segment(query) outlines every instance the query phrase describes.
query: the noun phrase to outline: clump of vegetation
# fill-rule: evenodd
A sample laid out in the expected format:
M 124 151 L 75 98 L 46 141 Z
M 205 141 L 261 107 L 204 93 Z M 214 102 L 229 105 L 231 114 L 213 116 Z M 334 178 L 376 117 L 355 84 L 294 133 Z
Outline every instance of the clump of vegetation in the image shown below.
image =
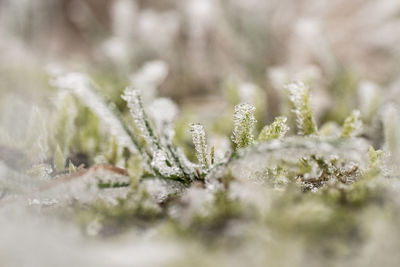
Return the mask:
M 51 159 L 32 166 L 23 175 L 41 180 L 36 186 L 39 193 L 29 203 L 43 208 L 45 213 L 78 224 L 84 235 L 114 238 L 132 230 L 145 231 L 157 230 L 157 236 L 183 244 L 197 241 L 208 254 L 208 245 L 223 254 L 237 249 L 229 245 L 233 242 L 243 249 L 255 249 L 253 242 L 271 254 L 275 245 L 287 247 L 293 238 L 304 251 L 312 250 L 319 255 L 329 254 L 332 259 L 342 261 L 351 256 L 369 240 L 368 227 L 363 221 L 371 212 L 379 214 L 378 209 L 394 210 L 396 206 L 392 200 L 393 190 L 389 177 L 392 173 L 392 156 L 373 148 L 368 141 L 359 137 L 363 132 L 360 111 L 353 111 L 338 130 L 320 134 L 312 107 L 309 87 L 300 81 L 286 84 L 288 99 L 295 115 L 299 134 L 291 134 L 287 117 L 279 116 L 257 132 L 256 107 L 248 102 L 232 106 L 232 132 L 219 138 L 227 141 L 229 146 L 221 152 L 219 144 L 209 138 L 202 123 L 188 123 L 186 127 L 173 127 L 178 114 L 178 107 L 169 99 L 157 98 L 144 101 L 140 88 L 127 87 L 120 96 L 126 103 L 119 108 L 100 93 L 101 89 L 86 75 L 79 73 L 68 73 L 52 76 L 52 83 L 58 91 L 57 110 L 52 117 L 52 128 L 48 141 Z M 191 135 L 191 152 L 185 154 L 176 139 L 175 130 L 180 130 L 179 136 Z M 6 187 L 7 193 L 24 198 L 24 186 L 14 181 Z M 254 238 L 262 232 L 271 233 L 267 240 Z M 394 215 L 384 223 L 397 224 L 400 218 Z M 387 135 L 393 136 L 393 125 L 388 125 Z M 280 261 L 276 254 L 274 260 Z

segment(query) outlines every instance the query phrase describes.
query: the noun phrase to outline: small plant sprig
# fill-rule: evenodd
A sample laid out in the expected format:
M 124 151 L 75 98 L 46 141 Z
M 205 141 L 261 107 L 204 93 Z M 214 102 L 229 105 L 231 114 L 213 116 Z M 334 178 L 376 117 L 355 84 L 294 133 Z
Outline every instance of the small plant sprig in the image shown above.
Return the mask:
M 231 137 L 236 149 L 244 148 L 254 144 L 254 137 L 253 132 L 255 127 L 256 121 L 254 114 L 255 108 L 252 104 L 243 103 L 235 106 L 234 114 L 233 117 L 233 121 L 234 125 L 232 137 Z
M 109 128 L 112 135 L 114 135 L 120 145 L 129 149 L 132 154 L 140 154 L 146 164 L 154 174 L 162 178 L 178 180 L 185 184 L 189 184 L 191 180 L 195 179 L 195 172 L 188 162 L 181 153 L 170 144 L 163 146 L 157 133 L 153 128 L 142 104 L 140 92 L 131 88 L 127 88 L 124 93 L 123 97 L 127 102 L 135 123 L 147 145 L 146 147 L 141 145 L 136 135 L 123 119 L 118 109 L 112 104 L 98 94 L 92 81 L 86 75 L 79 73 L 69 73 L 55 77 L 53 84 L 58 87 L 72 92 L 75 96 L 90 108 Z
M 277 117 L 272 124 L 265 126 L 256 141 L 254 136 L 256 120 L 255 115 L 255 107 L 247 103 L 242 103 L 235 106 L 233 117 L 233 128 L 231 137 L 235 151 L 223 161 L 215 163 L 214 156 L 215 152 L 213 148 L 209 151 L 204 126 L 198 123 L 189 124 L 199 168 L 188 160 L 182 151 L 173 144 L 174 133 L 172 124 L 173 118 L 177 113 L 177 108 L 166 108 L 166 106 L 172 107 L 174 103 L 168 103 L 164 100 L 157 102 L 163 106 L 162 111 L 173 110 L 175 115 L 167 114 L 162 118 L 158 119 L 156 109 L 148 115 L 143 104 L 140 90 L 128 86 L 121 97 L 126 101 L 135 127 L 130 127 L 114 105 L 108 103 L 106 99 L 97 94 L 94 86 L 88 77 L 78 74 L 71 74 L 57 79 L 57 86 L 69 90 L 91 109 L 111 129 L 117 144 L 130 150 L 132 156 L 141 155 L 143 166 L 148 167 L 147 172 L 162 179 L 172 179 L 189 186 L 193 181 L 198 180 L 204 181 L 215 167 L 228 168 L 229 163 L 234 159 L 240 158 L 242 154 L 238 150 L 275 139 L 282 139 L 289 130 L 286 117 Z M 318 132 L 312 112 L 309 96 L 309 88 L 301 82 L 295 82 L 287 86 L 297 119 L 298 125 L 303 135 L 310 135 L 318 139 Z M 355 111 L 345 120 L 341 137 L 345 138 L 355 136 L 359 131 L 361 124 L 359 117 L 359 112 Z
M 208 160 L 207 143 L 205 131 L 203 125 L 198 123 L 194 123 L 190 124 L 190 131 L 192 135 L 193 145 L 194 143 L 196 154 L 196 156 L 200 164 L 203 171 L 207 171 L 208 170 L 210 166 Z
M 263 128 L 258 137 L 258 141 L 261 142 L 269 141 L 275 139 L 280 139 L 284 137 L 289 130 L 289 128 L 286 123 L 287 122 L 287 118 L 283 116 L 282 116 L 275 118 L 274 122 L 270 125 L 267 125 Z
M 356 136 L 361 132 L 362 128 L 362 122 L 360 118 L 360 111 L 356 110 L 354 110 L 345 120 L 344 122 L 342 131 L 341 136 L 343 138 L 347 138 Z
M 88 76 L 82 73 L 76 73 L 69 73 L 57 76 L 52 80 L 52 84 L 58 88 L 72 92 L 75 96 L 87 106 L 108 126 L 111 133 L 117 140 L 120 145 L 128 148 L 133 154 L 141 150 L 139 143 L 133 134 L 122 120 L 122 116 L 116 108 L 114 104 L 110 103 L 97 92 L 93 83 Z
M 288 84 L 286 88 L 289 94 L 289 100 L 293 103 L 294 107 L 293 113 L 294 112 L 296 116 L 297 125 L 299 129 L 299 133 L 305 135 L 317 135 L 318 131 L 315 120 L 313 116 L 310 99 L 309 93 L 310 89 L 307 85 L 300 81 L 295 81 L 295 82 Z
M 127 87 L 121 97 L 126 101 L 136 126 L 148 147 L 150 155 L 151 161 L 150 165 L 155 173 L 156 174 L 162 177 L 166 177 L 177 180 L 182 180 L 186 183 L 190 183 L 195 177 L 193 168 L 189 165 L 187 160 L 184 157 L 182 153 L 178 153 L 177 149 L 173 146 L 171 138 L 157 133 L 145 111 L 142 101 L 140 91 L 131 87 Z

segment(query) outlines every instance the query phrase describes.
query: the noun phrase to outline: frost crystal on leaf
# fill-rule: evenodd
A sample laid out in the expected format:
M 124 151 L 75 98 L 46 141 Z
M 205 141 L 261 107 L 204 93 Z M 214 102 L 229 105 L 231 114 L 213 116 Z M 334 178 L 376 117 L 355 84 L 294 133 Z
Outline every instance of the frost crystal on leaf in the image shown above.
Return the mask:
M 268 141 L 274 139 L 280 139 L 284 137 L 285 135 L 289 130 L 289 128 L 286 123 L 287 119 L 287 118 L 283 116 L 281 117 L 277 117 L 274 122 L 270 125 L 265 126 L 259 135 L 258 138 L 259 141 Z
M 362 128 L 362 122 L 360 119 L 360 111 L 356 110 L 354 110 L 350 116 L 346 118 L 344 123 L 342 132 L 341 137 L 345 138 L 349 137 L 353 137 L 358 135 L 361 132 Z
M 208 169 L 209 165 L 207 157 L 207 145 L 206 136 L 203 125 L 202 125 L 198 123 L 193 123 L 190 125 L 191 129 L 190 131 L 192 135 L 192 139 L 195 147 L 196 153 L 197 158 L 203 169 Z
M 296 81 L 287 85 L 286 88 L 289 94 L 289 98 L 293 104 L 294 108 L 293 112 L 295 113 L 298 126 L 300 133 L 306 135 L 317 134 L 317 127 L 315 121 L 313 117 L 309 93 L 309 87 L 304 84 L 304 83 L 300 81 Z
M 183 175 L 188 180 L 192 175 L 186 172 L 187 168 L 184 163 L 182 157 L 178 155 L 178 153 L 172 143 L 174 132 L 171 126 L 169 125 L 159 133 L 155 131 L 144 109 L 141 97 L 140 91 L 131 87 L 126 88 L 122 97 L 127 103 L 129 109 L 134 119 L 135 124 L 141 135 L 144 139 L 153 158 L 151 164 L 154 171 L 162 176 L 166 176 L 167 178 L 171 178 L 171 176 L 179 176 Z M 166 123 L 174 117 L 174 114 L 167 114 L 168 116 L 160 119 L 164 121 L 159 123 Z M 171 103 L 163 102 L 168 105 L 170 110 L 172 107 L 172 113 L 176 113 L 175 106 L 171 107 Z
M 161 150 L 156 150 L 153 155 L 153 159 L 151 163 L 151 166 L 155 169 L 162 175 L 166 177 L 179 177 L 183 175 L 183 174 L 179 168 L 170 164 L 170 163 L 165 152 Z
M 81 73 L 68 73 L 68 74 L 56 76 L 52 83 L 56 86 L 62 89 L 65 89 L 72 92 L 75 95 L 93 111 L 109 128 L 111 133 L 115 136 L 119 144 L 128 148 L 131 152 L 135 153 L 137 149 L 131 138 L 125 129 L 121 122 L 110 109 L 105 102 L 94 90 L 90 79 L 85 75 Z
M 131 114 L 134 120 L 136 126 L 144 139 L 149 146 L 151 151 L 153 152 L 161 148 L 159 141 L 157 139 L 148 119 L 147 115 L 145 112 L 139 90 L 134 89 L 131 87 L 127 87 L 124 92 L 124 93 L 121 97 L 126 101 Z
M 252 104 L 243 103 L 242 104 L 236 105 L 233 117 L 234 127 L 233 131 L 232 140 L 236 145 L 236 148 L 243 148 L 253 144 L 254 140 L 253 131 L 255 126 L 256 120 L 254 116 L 255 108 Z

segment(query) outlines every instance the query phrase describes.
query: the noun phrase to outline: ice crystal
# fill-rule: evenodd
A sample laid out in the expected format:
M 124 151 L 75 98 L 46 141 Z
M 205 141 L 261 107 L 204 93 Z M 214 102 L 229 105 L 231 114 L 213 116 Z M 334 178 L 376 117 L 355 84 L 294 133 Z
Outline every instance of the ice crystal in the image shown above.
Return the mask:
M 362 128 L 362 122 L 360 119 L 360 111 L 356 110 L 354 110 L 350 116 L 346 118 L 344 123 L 341 135 L 343 138 L 353 137 L 357 135 L 361 132 Z
M 180 165 L 180 167 L 185 175 L 190 178 L 191 181 L 193 181 L 195 176 L 194 177 L 195 169 L 194 171 L 195 166 L 186 156 L 181 148 L 176 148 L 175 154 L 178 161 Z
M 269 142 L 260 143 L 259 145 L 247 148 L 238 152 L 234 160 L 229 163 L 231 172 L 235 174 L 235 178 L 239 180 L 253 180 L 257 179 L 257 173 L 265 173 L 266 168 L 273 169 L 280 165 L 284 162 L 285 169 L 289 170 L 295 170 L 299 167 L 298 162 L 303 158 L 310 158 L 310 155 L 319 155 L 314 161 L 321 162 L 318 158 L 323 158 L 325 162 L 331 162 L 335 165 L 339 175 L 346 176 L 346 172 L 339 173 L 341 167 L 355 163 L 361 168 L 366 168 L 368 164 L 367 154 L 369 146 L 363 139 L 354 138 L 353 140 L 346 139 L 311 137 L 307 138 L 295 137 L 288 137 L 283 140 L 274 139 Z M 223 171 L 217 172 L 213 172 L 214 180 L 222 175 L 225 175 Z M 318 174 L 316 172 L 311 172 L 311 169 L 305 168 L 302 173 Z M 336 164 L 333 155 L 337 156 L 341 161 Z M 311 177 L 310 174 L 305 176 Z M 342 163 L 346 165 L 341 166 Z
M 256 124 L 256 120 L 254 116 L 255 108 L 252 104 L 243 103 L 242 104 L 236 105 L 233 117 L 234 126 L 233 131 L 232 140 L 235 144 L 237 149 L 246 147 L 254 143 L 254 139 L 253 132 Z
M 259 141 L 268 141 L 272 139 L 280 139 L 284 137 L 285 135 L 289 130 L 289 128 L 286 123 L 287 119 L 287 118 L 283 116 L 281 117 L 277 117 L 274 122 L 270 125 L 265 126 L 259 135 L 258 138 Z
M 144 109 L 141 97 L 140 91 L 131 87 L 127 87 L 124 92 L 124 93 L 121 97 L 126 101 L 131 114 L 134 120 L 136 126 L 140 132 L 145 141 L 149 146 L 152 153 L 157 150 L 162 149 L 159 141 L 155 135 Z
M 158 171 L 163 176 L 172 178 L 174 177 L 178 178 L 183 175 L 182 171 L 176 166 L 172 165 L 169 161 L 166 153 L 162 150 L 156 150 L 153 155 L 153 159 L 151 163 L 152 167 Z
M 198 160 L 201 165 L 202 169 L 206 169 L 205 170 L 209 168 L 209 165 L 207 157 L 207 143 L 206 136 L 203 125 L 198 123 L 193 123 L 189 126 L 191 127 L 190 133 L 191 131 L 193 143 L 195 147 L 196 152 L 196 156 Z
M 62 89 L 65 89 L 72 92 L 75 95 L 93 111 L 109 128 L 110 132 L 117 138 L 119 144 L 128 148 L 130 151 L 135 153 L 137 150 L 136 146 L 129 135 L 119 119 L 116 116 L 110 109 L 102 98 L 95 92 L 92 84 L 89 78 L 85 75 L 81 73 L 68 73 L 68 74 L 56 76 L 52 83 L 56 86 Z
M 193 178 L 193 173 L 189 172 L 190 167 L 186 165 L 185 161 L 173 145 L 172 140 L 174 133 L 172 126 L 170 125 L 162 130 L 159 133 L 155 131 L 144 109 L 140 91 L 131 87 L 126 88 L 122 97 L 126 101 L 136 126 L 147 145 L 152 159 L 151 166 L 157 175 L 165 176 L 165 178 L 176 178 L 179 176 L 183 177 L 187 180 Z M 161 118 L 162 116 L 158 119 L 161 124 L 169 123 L 171 119 L 176 115 L 167 113 L 167 117 Z M 170 105 L 169 101 L 161 101 L 169 106 L 169 109 L 172 109 L 172 113 L 175 113 L 175 108 Z
M 185 187 L 179 182 L 171 180 L 168 180 L 160 178 L 151 178 L 147 179 L 144 179 L 141 183 L 141 187 L 143 187 L 157 203 L 159 203 L 166 200 L 169 196 L 179 194 L 183 192 Z
M 294 108 L 293 112 L 295 113 L 298 126 L 301 134 L 308 135 L 317 134 L 317 128 L 314 117 L 312 112 L 310 99 L 309 92 L 310 88 L 301 81 L 297 81 L 287 85 L 286 88 L 289 94 L 289 98 L 293 104 Z
M 220 162 L 226 160 L 226 159 L 229 155 L 231 151 L 231 142 L 229 138 L 225 136 L 217 135 L 211 135 L 209 141 L 210 139 L 209 143 L 213 145 L 212 148 L 214 151 L 214 162 Z

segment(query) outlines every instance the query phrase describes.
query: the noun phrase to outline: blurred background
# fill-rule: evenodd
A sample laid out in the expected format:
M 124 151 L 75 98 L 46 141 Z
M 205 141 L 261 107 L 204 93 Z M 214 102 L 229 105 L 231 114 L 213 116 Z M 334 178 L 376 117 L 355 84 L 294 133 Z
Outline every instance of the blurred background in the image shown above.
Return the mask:
M 399 19 L 400 3 L 395 0 L 346 1 L 342 0 L 325 1 L 309 0 L 251 0 L 247 1 L 231 0 L 193 0 L 183 1 L 165 0 L 161 1 L 151 0 L 45 0 L 39 1 L 17 0 L 1 0 L 0 5 L 0 16 L 2 67 L 7 69 L 16 68 L 26 69 L 35 64 L 42 67 L 49 63 L 60 62 L 70 67 L 88 68 L 93 72 L 101 72 L 126 78 L 146 62 L 157 59 L 165 60 L 171 70 L 167 81 L 163 86 L 163 92 L 178 99 L 190 95 L 214 94 L 226 78 L 252 82 L 268 90 L 272 83 L 267 74 L 276 67 L 290 74 L 308 71 L 318 73 L 324 83 L 330 83 L 345 71 L 359 79 L 369 79 L 384 85 L 395 79 L 399 70 L 399 49 L 398 43 L 400 36 Z

